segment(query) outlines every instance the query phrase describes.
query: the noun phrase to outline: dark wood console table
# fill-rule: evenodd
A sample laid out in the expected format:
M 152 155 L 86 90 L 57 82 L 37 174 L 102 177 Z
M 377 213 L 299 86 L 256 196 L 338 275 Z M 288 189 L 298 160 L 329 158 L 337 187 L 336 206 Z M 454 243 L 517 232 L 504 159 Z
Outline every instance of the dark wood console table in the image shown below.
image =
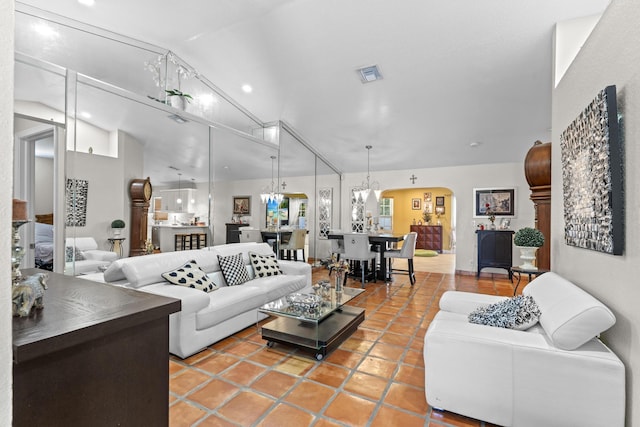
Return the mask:
M 410 232 L 417 232 L 416 241 L 416 249 L 424 249 L 437 251 L 438 253 L 442 253 L 442 243 L 443 239 L 442 234 L 443 229 L 441 225 L 410 225 Z
M 44 309 L 33 312 L 29 317 L 13 319 L 13 426 L 92 426 L 143 425 L 168 426 L 168 381 L 169 377 L 168 316 L 180 310 L 182 304 L 178 300 L 49 272 L 50 277 L 44 299 Z M 23 277 L 45 270 L 23 269 Z

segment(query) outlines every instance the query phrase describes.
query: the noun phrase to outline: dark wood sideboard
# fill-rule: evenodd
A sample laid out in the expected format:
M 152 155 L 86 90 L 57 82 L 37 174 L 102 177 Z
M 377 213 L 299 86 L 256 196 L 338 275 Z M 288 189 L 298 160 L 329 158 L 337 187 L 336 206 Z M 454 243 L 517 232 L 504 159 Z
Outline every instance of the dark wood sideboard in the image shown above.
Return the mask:
M 44 309 L 33 312 L 29 317 L 13 319 L 13 426 L 141 426 L 168 426 L 169 359 L 168 346 L 169 335 L 168 316 L 180 310 L 182 303 L 178 300 L 49 272 L 50 277 L 44 299 Z M 24 269 L 23 276 L 45 271 L 34 269 Z
M 424 249 L 437 251 L 438 253 L 442 253 L 442 244 L 443 240 L 442 235 L 442 225 L 410 225 L 410 232 L 417 232 L 416 249 Z
M 477 230 L 477 277 L 479 277 L 482 269 L 487 267 L 507 269 L 510 280 L 512 276 L 511 269 L 513 264 L 512 257 L 512 249 L 513 245 L 512 238 L 514 231 L 510 230 Z

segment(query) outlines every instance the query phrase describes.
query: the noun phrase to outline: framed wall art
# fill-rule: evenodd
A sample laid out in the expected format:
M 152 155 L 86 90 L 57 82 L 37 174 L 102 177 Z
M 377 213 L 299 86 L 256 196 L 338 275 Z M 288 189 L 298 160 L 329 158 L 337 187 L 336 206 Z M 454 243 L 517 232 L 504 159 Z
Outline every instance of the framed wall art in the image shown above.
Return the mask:
M 624 242 L 623 181 L 623 159 L 619 128 L 615 86 L 608 86 L 597 94 L 595 98 L 577 118 L 562 132 L 560 141 L 562 169 L 565 244 L 614 255 L 622 255 Z
M 474 211 L 474 217 L 488 217 L 487 212 L 487 204 L 495 216 L 515 216 L 515 189 L 513 188 L 500 189 L 488 188 L 478 188 L 473 189 Z
M 419 198 L 412 198 L 412 210 L 420 210 L 421 208 L 421 199 Z
M 233 215 L 250 215 L 251 211 L 251 196 L 233 196 Z
M 86 218 L 88 194 L 88 181 L 79 179 L 68 178 L 66 182 L 66 198 L 65 202 L 66 208 L 65 226 L 83 227 L 86 226 Z
M 435 203 L 436 207 L 441 207 L 445 206 L 445 200 L 444 196 L 438 196 L 436 197 L 436 201 Z

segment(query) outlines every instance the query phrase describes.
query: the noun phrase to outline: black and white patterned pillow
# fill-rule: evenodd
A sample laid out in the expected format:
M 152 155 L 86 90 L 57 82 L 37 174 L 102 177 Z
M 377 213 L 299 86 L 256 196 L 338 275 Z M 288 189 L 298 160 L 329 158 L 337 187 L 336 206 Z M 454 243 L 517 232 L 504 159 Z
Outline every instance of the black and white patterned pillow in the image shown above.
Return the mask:
M 250 261 L 254 271 L 256 277 L 266 277 L 278 275 L 283 274 L 277 262 L 277 260 L 274 254 L 268 255 L 261 255 L 250 251 L 249 253 Z
M 242 253 L 228 256 L 222 256 L 218 255 L 218 259 L 223 275 L 228 286 L 240 285 L 250 280 L 250 278 L 246 269 L 243 258 Z
M 204 291 L 205 292 L 212 292 L 218 289 L 218 286 L 214 284 L 204 271 L 200 269 L 195 260 L 191 260 L 180 267 L 174 270 L 168 272 L 162 273 L 162 277 L 173 284 L 192 288 Z
M 84 255 L 80 250 L 75 247 L 69 246 L 68 245 L 65 249 L 65 262 L 80 261 L 84 260 L 86 259 Z
M 480 307 L 469 314 L 468 318 L 470 323 L 521 330 L 525 330 L 531 327 L 537 323 L 541 314 L 539 308 L 532 297 L 528 295 L 520 295 L 484 307 Z

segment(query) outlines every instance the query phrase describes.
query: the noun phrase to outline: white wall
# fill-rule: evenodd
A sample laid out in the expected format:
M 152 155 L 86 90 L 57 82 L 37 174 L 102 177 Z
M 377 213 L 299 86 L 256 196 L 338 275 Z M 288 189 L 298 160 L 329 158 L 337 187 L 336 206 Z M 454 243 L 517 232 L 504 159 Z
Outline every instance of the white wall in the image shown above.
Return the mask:
M 473 188 L 516 188 L 515 216 L 511 222 L 511 229 L 516 230 L 522 227 L 534 225 L 534 211 L 533 204 L 529 199 L 530 191 L 524 175 L 524 160 L 520 163 L 488 164 L 484 165 L 376 172 L 371 172 L 371 178 L 379 182 L 382 190 L 417 187 L 443 187 L 451 189 L 456 199 L 456 270 L 462 272 L 475 272 L 477 265 L 476 238 L 474 222 L 479 220 L 473 218 Z M 346 174 L 343 183 L 342 202 L 342 229 L 348 229 L 351 223 L 349 206 L 350 188 L 358 186 L 367 175 L 360 173 L 358 174 Z M 483 269 L 483 273 L 494 271 L 505 274 L 506 270 Z M 414 185 L 409 179 L 413 173 L 419 178 Z M 514 250 L 514 265 L 519 263 L 517 251 Z M 522 144 L 533 146 L 533 141 Z
M 599 14 L 590 16 L 578 18 L 557 23 L 555 30 L 554 63 L 554 81 L 556 86 L 562 78 L 597 23 L 602 15 Z
M 52 158 L 48 158 L 36 157 L 35 162 L 35 199 L 34 214 L 45 214 L 53 212 L 53 186 L 54 166 Z
M 552 268 L 591 293 L 612 309 L 617 319 L 616 325 L 602 335 L 603 339 L 623 361 L 627 370 L 627 426 L 640 426 L 640 312 L 638 305 L 640 294 L 638 279 L 640 260 L 640 171 L 638 165 L 640 150 L 638 143 L 640 139 L 640 52 L 638 45 L 640 38 L 640 3 L 632 0 L 617 0 L 612 2 L 571 66 L 553 93 L 553 141 L 560 141 L 560 134 L 605 86 L 617 85 L 619 112 L 624 116 L 625 224 L 625 248 L 623 256 L 613 256 L 565 245 L 563 239 L 562 172 L 560 161 L 561 155 L 559 144 L 552 145 L 552 237 L 551 254 Z M 604 411 L 608 408 L 597 408 Z
M 6 285 L 0 287 L 0 419 L 4 425 L 11 425 L 12 409 L 12 392 L 11 388 L 12 378 L 12 342 L 11 289 L 6 284 L 11 283 L 10 270 L 10 254 L 11 240 L 9 223 L 12 214 L 11 191 L 1 191 L 0 196 L 0 223 L 4 225 L 0 229 L 0 265 L 7 267 L 0 269 L 0 282 Z M 4 189 L 13 188 L 12 179 L 13 167 L 12 156 L 6 153 L 13 153 L 13 92 L 14 82 L 13 78 L 14 62 L 14 2 L 10 0 L 0 0 L 0 91 L 3 95 L 0 99 L 0 152 L 5 153 L 0 158 L 0 187 Z

